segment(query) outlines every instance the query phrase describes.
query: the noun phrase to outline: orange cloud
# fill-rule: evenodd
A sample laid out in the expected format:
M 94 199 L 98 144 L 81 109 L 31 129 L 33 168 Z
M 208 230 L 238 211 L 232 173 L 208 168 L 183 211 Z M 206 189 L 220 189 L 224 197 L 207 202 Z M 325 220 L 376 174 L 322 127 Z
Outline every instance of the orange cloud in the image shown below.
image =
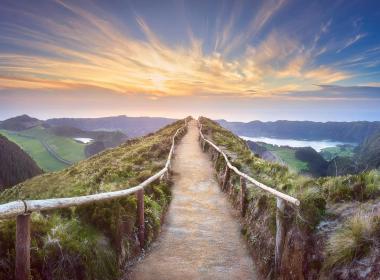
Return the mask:
M 43 51 L 46 55 L 34 53 L 0 53 L 0 88 L 72 88 L 85 86 L 103 88 L 125 94 L 148 94 L 155 97 L 163 96 L 212 95 L 263 96 L 277 94 L 293 89 L 302 89 L 305 79 L 309 81 L 309 85 L 315 83 L 328 83 L 346 79 L 350 75 L 325 66 L 312 68 L 313 54 L 302 51 L 297 41 L 273 32 L 259 46 L 247 46 L 241 57 L 227 58 L 226 53 L 243 44 L 252 36 L 257 33 L 284 4 L 284 1 L 276 1 L 275 5 L 264 7 L 252 21 L 246 31 L 229 40 L 233 23 L 233 18 L 220 37 L 217 45 L 222 51 L 205 54 L 202 49 L 202 41 L 189 32 L 191 42 L 190 46 L 174 46 L 166 44 L 153 32 L 143 18 L 136 16 L 136 20 L 142 32 L 145 36 L 145 40 L 135 38 L 126 31 L 119 30 L 112 17 L 106 19 L 76 6 L 57 1 L 65 8 L 77 16 L 69 21 L 62 22 L 58 19 L 35 18 L 36 22 L 49 28 L 50 32 L 36 31 L 24 26 L 11 26 L 15 37 L 9 36 L 2 39 L 33 50 Z M 292 78 L 290 82 L 283 78 Z

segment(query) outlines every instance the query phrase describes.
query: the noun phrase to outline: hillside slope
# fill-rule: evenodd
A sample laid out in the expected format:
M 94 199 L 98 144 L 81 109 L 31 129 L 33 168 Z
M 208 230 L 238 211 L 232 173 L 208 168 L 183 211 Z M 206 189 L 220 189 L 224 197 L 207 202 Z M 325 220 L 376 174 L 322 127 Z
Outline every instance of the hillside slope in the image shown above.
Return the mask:
M 359 148 L 358 155 L 359 160 L 365 167 L 366 168 L 380 168 L 380 133 L 376 133 L 366 139 Z
M 26 115 L 22 115 L 14 118 L 8 119 L 0 123 L 0 133 L 18 145 L 33 158 L 42 169 L 46 171 L 55 171 L 60 170 L 76 162 L 91 156 L 107 148 L 118 146 L 129 138 L 120 131 L 85 131 L 77 128 L 65 126 L 57 126 L 51 127 L 48 123 Z M 86 143 L 82 143 L 79 138 L 87 138 L 92 142 Z
M 59 210 L 46 213 L 32 213 L 32 243 L 36 249 L 31 251 L 32 271 L 34 279 L 117 279 L 121 270 L 129 260 L 140 253 L 136 233 L 136 197 L 132 195 L 122 199 L 80 207 Z M 0 194 L 0 204 L 18 199 L 36 199 L 56 197 L 69 197 L 124 189 L 137 185 L 161 169 L 164 165 L 171 146 L 171 139 L 177 129 L 185 124 L 183 119 L 165 127 L 152 135 L 128 141 L 118 147 L 106 150 L 86 160 L 82 161 L 59 172 L 43 174 L 7 190 Z M 165 210 L 171 198 L 169 182 L 154 182 L 144 192 L 146 229 L 145 242 L 148 246 L 158 233 Z M 13 220 L 0 221 L 0 279 L 9 279 L 9 271 L 14 271 L 14 240 L 15 224 Z
M 380 279 L 380 254 L 378 248 L 380 241 L 380 172 L 375 170 L 355 175 L 312 179 L 289 172 L 288 168 L 275 163 L 271 163 L 254 156 L 244 140 L 209 119 L 201 118 L 204 134 L 227 153 L 233 165 L 265 184 L 298 198 L 302 204 L 297 208 L 287 205 L 285 216 L 287 227 L 283 255 L 281 261 L 281 279 Z M 264 278 L 273 276 L 276 220 L 276 201 L 274 197 L 256 187 L 252 186 L 248 188 L 246 213 L 242 222 L 244 227 L 243 232 Z M 227 191 L 235 205 L 240 205 L 240 193 L 239 177 L 232 173 Z M 215 164 L 218 174 L 222 175 L 224 171 L 224 161 L 219 157 L 213 156 L 218 159 Z
M 10 141 L 4 136 L 0 135 L 0 191 L 6 188 L 17 184 L 30 178 L 42 173 L 42 171 L 33 160 L 30 156 L 21 149 L 14 143 Z

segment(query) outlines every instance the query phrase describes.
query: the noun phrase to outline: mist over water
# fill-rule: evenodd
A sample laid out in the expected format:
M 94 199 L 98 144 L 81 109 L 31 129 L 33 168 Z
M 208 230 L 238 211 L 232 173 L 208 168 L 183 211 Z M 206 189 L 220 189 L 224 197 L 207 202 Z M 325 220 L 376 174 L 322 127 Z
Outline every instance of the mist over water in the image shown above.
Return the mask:
M 238 136 L 241 138 L 245 140 L 249 140 L 255 142 L 262 142 L 270 144 L 279 146 L 302 147 L 310 147 L 317 151 L 318 152 L 325 148 L 331 147 L 335 147 L 339 145 L 343 145 L 347 144 L 356 146 L 357 144 L 356 143 L 342 142 L 333 141 L 327 140 L 322 140 L 318 141 L 312 140 L 306 140 L 284 139 L 275 138 L 261 137 L 256 137 Z

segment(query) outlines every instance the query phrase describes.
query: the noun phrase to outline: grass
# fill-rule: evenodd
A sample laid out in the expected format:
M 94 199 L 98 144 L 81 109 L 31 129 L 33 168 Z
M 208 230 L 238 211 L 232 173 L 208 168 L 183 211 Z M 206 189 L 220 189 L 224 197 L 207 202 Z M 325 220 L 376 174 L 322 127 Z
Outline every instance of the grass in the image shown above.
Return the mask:
M 59 156 L 67 160 L 72 162 L 76 162 L 81 160 L 85 158 L 84 147 L 85 149 L 85 144 L 80 143 L 71 138 L 58 136 L 48 132 L 47 130 L 40 126 L 39 126 L 20 132 L 19 134 L 28 136 L 45 141 Z
M 136 197 L 132 195 L 121 199 L 66 209 L 45 212 L 33 217 L 32 233 L 32 269 L 33 279 L 118 279 L 120 270 L 126 261 L 135 256 L 140 250 L 137 241 L 136 212 Z M 183 120 L 165 127 L 156 133 L 138 139 L 130 140 L 116 148 L 106 150 L 89 159 L 77 163 L 59 172 L 50 173 L 35 177 L 0 193 L 0 204 L 19 199 L 39 199 L 55 197 L 69 197 L 124 189 L 135 186 L 163 168 L 171 145 L 171 138 L 175 131 L 184 124 Z M 150 244 L 157 235 L 161 225 L 162 217 L 169 204 L 171 197 L 170 186 L 169 182 L 155 182 L 145 189 L 144 199 L 145 203 L 145 209 L 146 247 Z M 0 221 L 0 279 L 4 279 L 14 271 L 14 245 L 15 229 L 14 220 Z
M 205 136 L 224 149 L 233 165 L 266 185 L 298 198 L 301 203 L 299 209 L 287 209 L 287 230 L 306 236 L 313 236 L 318 239 L 314 234 L 317 230 L 317 226 L 326 214 L 326 208 L 336 203 L 355 201 L 362 202 L 380 197 L 380 170 L 374 170 L 355 175 L 333 177 L 309 178 L 289 171 L 287 167 L 274 163 L 269 162 L 254 156 L 245 142 L 209 119 L 201 118 Z M 328 269 L 347 264 L 355 259 L 360 258 L 368 254 L 374 245 L 378 246 L 380 237 L 380 227 L 379 217 L 368 217 L 364 215 L 358 215 L 347 222 L 340 231 L 333 232 L 327 247 L 320 250 L 326 250 L 328 256 L 323 265 Z M 273 265 L 273 253 L 274 249 L 276 204 L 274 197 L 258 188 L 251 187 L 249 191 L 248 200 L 249 204 L 244 226 L 244 234 L 254 250 L 258 253 L 267 273 Z M 219 173 L 224 167 L 224 161 L 219 159 L 216 166 Z M 239 184 L 233 183 L 234 193 L 239 190 Z M 237 195 L 235 195 L 234 202 L 238 201 Z M 238 177 L 231 180 L 237 181 Z M 309 250 L 306 246 L 303 250 Z
M 58 136 L 51 133 L 41 126 L 37 126 L 30 129 L 17 132 L 12 132 L 4 130 L 0 130 L 0 133 L 6 136 L 10 140 L 14 142 L 30 155 L 43 170 L 48 171 L 58 171 L 68 166 L 64 163 L 58 160 L 46 150 L 42 142 L 46 143 L 58 156 L 70 162 L 76 162 L 85 159 L 85 144 L 80 143 L 71 138 Z
M 348 157 L 350 158 L 354 156 L 354 151 L 355 147 L 350 145 L 340 145 L 333 147 L 329 147 L 322 149 L 320 153 L 324 158 L 325 160 L 330 161 L 334 158 L 338 156 L 341 157 Z
M 19 134 L 11 133 L 5 130 L 0 130 L 0 134 L 4 135 L 6 137 L 11 141 L 15 143 L 23 149 L 27 153 L 30 155 L 40 168 L 48 172 L 60 170 L 68 166 L 52 157 L 38 139 L 32 139 L 28 137 L 25 137 Z
M 325 269 L 331 269 L 331 268 L 351 263 L 356 259 L 362 258 L 366 256 L 370 253 L 371 248 L 373 248 L 380 242 L 380 220 L 379 216 L 360 213 L 358 213 L 347 221 L 340 230 L 336 232 L 329 238 L 327 248 L 328 256 L 325 263 Z
M 244 141 L 209 119 L 201 118 L 206 134 L 218 145 L 224 147 L 227 151 L 236 167 L 241 168 L 246 172 L 263 183 L 293 196 L 301 199 L 301 210 L 304 203 L 304 210 L 310 205 L 319 205 L 314 213 L 307 210 L 305 216 L 306 220 L 315 221 L 310 225 L 315 226 L 319 221 L 314 218 L 315 216 L 320 217 L 324 210 L 324 204 L 356 200 L 362 201 L 378 197 L 380 193 L 380 172 L 375 170 L 357 175 L 351 175 L 336 177 L 328 177 L 313 179 L 305 177 L 289 171 L 287 167 L 275 163 L 271 163 L 259 158 L 255 157 Z M 309 196 L 312 189 L 313 196 Z M 319 202 L 322 197 L 324 203 Z
M 4 130 L 0 130 L 0 133 L 7 137 L 10 140 L 14 142 L 18 145 L 31 156 L 42 169 L 49 172 L 61 170 L 67 167 L 68 165 L 58 160 L 46 150 L 42 142 L 46 143 L 58 156 L 70 162 L 74 163 L 79 161 L 85 159 L 85 144 L 80 143 L 71 138 L 58 136 L 51 133 L 41 126 L 37 126 L 30 129 L 18 132 L 12 132 Z
M 307 163 L 300 160 L 296 158 L 295 153 L 295 149 L 268 144 L 264 144 L 265 147 L 271 152 L 279 158 L 288 166 L 290 170 L 295 172 L 298 173 L 305 172 L 309 170 L 308 165 Z

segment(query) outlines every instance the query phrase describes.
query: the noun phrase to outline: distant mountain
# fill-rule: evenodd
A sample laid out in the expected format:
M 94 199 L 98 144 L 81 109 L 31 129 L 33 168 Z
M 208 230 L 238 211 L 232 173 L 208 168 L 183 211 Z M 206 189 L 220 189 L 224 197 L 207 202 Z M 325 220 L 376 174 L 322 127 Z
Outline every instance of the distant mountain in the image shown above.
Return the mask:
M 111 131 L 115 131 L 119 130 L 128 135 L 128 137 L 137 137 L 145 135 L 154 132 L 163 127 L 175 121 L 175 119 L 166 118 L 150 117 L 128 117 L 124 115 L 119 116 L 98 118 L 57 118 L 49 119 L 45 122 L 52 126 L 67 126 L 77 128 L 84 130 L 96 131 L 99 130 Z
M 14 131 L 20 131 L 28 129 L 42 124 L 44 122 L 42 121 L 31 117 L 27 115 L 23 115 L 8 119 L 4 121 L 0 122 L 0 128 L 3 129 Z
M 358 158 L 361 163 L 368 169 L 369 168 L 380 168 L 380 133 L 376 133 L 366 139 L 359 147 L 358 150 Z
M 218 123 L 238 135 L 253 137 L 268 137 L 281 138 L 316 140 L 329 140 L 347 142 L 360 143 L 377 131 L 380 131 L 380 121 L 374 122 L 361 121 L 351 122 L 325 122 L 299 121 L 287 121 L 283 120 L 272 122 L 268 122 L 254 121 L 246 123 L 240 122 L 229 122 L 225 120 L 217 120 Z
M 14 143 L 10 141 L 4 136 L 0 135 L 0 191 L 6 188 L 17 184 L 30 178 L 42 173 L 42 171 L 28 154 L 23 151 L 19 146 Z

